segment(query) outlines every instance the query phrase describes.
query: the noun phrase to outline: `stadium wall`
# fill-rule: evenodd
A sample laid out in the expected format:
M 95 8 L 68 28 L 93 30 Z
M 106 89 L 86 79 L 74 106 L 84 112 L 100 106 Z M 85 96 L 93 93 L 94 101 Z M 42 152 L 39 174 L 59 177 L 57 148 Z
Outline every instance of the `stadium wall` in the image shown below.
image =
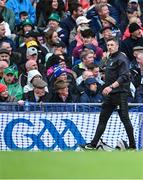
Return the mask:
M 83 144 L 86 142 L 90 142 L 94 135 L 98 122 L 99 116 L 99 112 L 93 113 L 84 113 L 58 112 L 54 113 L 36 112 L 31 113 L 25 112 L 4 112 L 0 114 L 0 150 L 6 151 L 15 150 L 54 150 L 58 151 L 69 150 L 78 150 L 78 144 Z M 128 141 L 126 133 L 117 113 L 115 111 L 108 122 L 107 127 L 102 137 L 103 141 L 109 145 L 115 147 L 118 140 L 122 139 Z M 143 149 L 143 113 L 135 112 L 130 112 L 129 115 L 134 128 L 134 131 L 136 142 L 138 149 Z

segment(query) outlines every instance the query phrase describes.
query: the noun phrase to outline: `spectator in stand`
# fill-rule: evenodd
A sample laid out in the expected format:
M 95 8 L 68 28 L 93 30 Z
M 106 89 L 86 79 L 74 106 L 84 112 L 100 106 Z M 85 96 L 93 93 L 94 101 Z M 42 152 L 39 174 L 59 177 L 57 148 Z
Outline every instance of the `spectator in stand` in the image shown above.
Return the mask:
M 83 15 L 83 10 L 81 5 L 77 3 L 75 3 L 71 5 L 69 10 L 71 14 L 71 15 L 68 16 L 61 21 L 61 27 L 64 31 L 65 36 L 65 40 L 64 42 L 67 46 L 68 48 L 69 44 L 69 41 L 70 35 L 74 29 L 75 27 L 76 29 L 76 20 L 79 16 Z
M 101 103 L 103 101 L 103 97 L 99 89 L 98 88 L 98 83 L 95 78 L 87 78 L 84 83 L 85 83 L 85 87 L 84 92 L 80 97 L 80 102 L 83 103 Z
M 88 66 L 88 70 L 90 70 L 93 74 L 93 75 L 97 82 L 99 86 L 102 86 L 106 83 L 102 80 L 102 76 L 101 75 L 99 66 L 95 64 L 89 64 Z
M 133 54 L 133 48 L 136 46 L 143 46 L 143 38 L 141 28 L 137 23 L 133 23 L 129 25 L 129 31 L 131 35 L 130 37 L 126 39 L 121 42 L 121 51 L 125 53 L 129 59 L 129 60 L 132 65 L 133 66 L 135 66 L 133 65 L 137 63 L 136 62 L 135 58 Z
M 39 103 L 44 102 L 44 103 L 49 102 L 49 95 L 47 91 L 45 90 L 47 86 L 47 83 L 41 79 L 34 78 L 32 83 L 33 85 L 33 90 L 29 91 L 26 93 L 24 93 L 24 98 L 22 99 L 30 102 L 35 102 Z
M 3 75 L 4 69 L 8 67 L 9 66 L 8 63 L 4 61 L 0 61 L 0 81 L 3 77 Z
M 32 5 L 30 0 L 19 0 L 21 1 L 17 0 L 8 0 L 6 3 L 6 7 L 13 10 L 13 11 L 15 15 L 15 21 L 16 25 L 20 24 L 21 20 L 20 22 L 20 12 L 25 11 L 28 13 L 28 17 L 32 22 L 34 25 L 36 21 L 36 16 L 34 7 Z
M 24 93 L 26 93 L 33 90 L 33 80 L 36 79 L 43 79 L 42 75 L 40 73 L 37 69 L 35 69 L 28 71 L 27 82 L 27 83 L 24 87 Z M 48 88 L 46 87 L 45 88 L 45 89 L 48 93 Z
M 46 67 L 47 71 L 51 66 L 57 66 L 61 60 L 64 60 L 67 66 L 70 67 L 72 66 L 72 60 L 70 56 L 68 56 L 67 52 L 66 54 L 65 44 L 61 41 L 60 41 L 54 44 L 53 45 L 53 53 L 49 58 L 49 54 L 47 58 L 47 54 L 46 56 Z
M 142 32 L 143 35 L 143 29 L 141 19 L 138 17 L 132 17 L 129 19 L 129 23 L 124 33 L 122 38 L 123 40 L 128 38 L 129 36 L 130 38 L 131 33 L 130 35 L 129 29 L 129 25 L 133 23 L 137 23 L 141 28 Z
M 99 47 L 101 47 L 105 53 L 107 51 L 107 47 L 106 44 L 107 40 L 111 38 L 112 36 L 112 31 L 110 26 L 106 26 L 108 27 L 105 27 L 100 31 L 101 35 L 101 37 L 99 41 Z
M 7 49 L 5 50 L 9 51 L 10 59 L 10 66 L 14 64 L 18 66 L 21 61 L 21 54 L 19 52 L 15 52 L 12 47 L 9 41 L 4 41 L 6 40 L 2 41 L 0 45 L 0 49 Z
M 26 19 L 22 21 L 19 28 L 19 31 L 18 31 L 16 39 L 15 38 L 17 48 L 22 46 L 24 42 L 24 35 L 29 32 L 33 30 L 34 28 L 33 24 L 30 19 Z
M 27 80 L 28 72 L 31 70 L 38 70 L 38 65 L 36 61 L 34 60 L 28 60 L 25 65 L 26 72 L 22 72 L 19 76 L 19 82 L 22 87 L 23 87 L 27 84 Z
M 50 102 L 65 103 L 74 103 L 78 101 L 78 100 L 77 96 L 73 95 L 73 93 L 69 91 L 69 87 L 68 89 L 69 83 L 66 82 L 62 80 L 57 80 L 56 82 L 55 80 L 54 87 L 55 91 L 54 92 L 51 96 Z
M 10 9 L 6 7 L 6 0 L 1 0 L 0 3 L 0 7 L 2 15 L 4 19 L 4 21 L 8 23 L 11 31 L 13 32 L 15 27 L 15 16 L 14 12 Z
M 81 76 L 84 71 L 87 70 L 87 66 L 90 64 L 94 63 L 94 52 L 91 50 L 86 50 L 82 52 L 80 56 L 81 61 L 82 62 L 78 64 L 73 67 L 73 71 L 76 73 L 77 77 Z
M 1 82 L 1 83 L 6 85 L 8 89 L 8 92 L 10 96 L 14 96 L 17 100 L 21 100 L 23 96 L 23 89 L 19 83 L 18 80 L 17 73 L 13 67 L 9 67 L 5 69 L 4 68 L 3 77 L 0 82 Z
M 45 46 L 43 46 L 47 49 L 48 53 L 52 53 L 50 54 L 51 56 L 54 50 L 54 44 L 58 42 L 60 40 L 58 36 L 58 33 L 53 29 L 49 29 L 45 34 Z
M 54 71 L 49 80 L 49 90 L 53 91 L 54 82 L 58 80 L 62 80 L 69 83 L 69 91 L 73 93 L 71 94 L 78 95 L 78 92 L 75 79 L 74 74 L 72 73 L 75 73 L 71 71 L 73 70 L 68 69 L 63 67 L 63 68 L 59 66 L 58 66 L 54 68 Z
M 80 55 L 82 51 L 83 51 L 85 46 L 86 46 L 86 49 L 90 44 L 90 47 L 89 50 L 91 47 L 92 51 L 93 49 L 96 55 L 95 59 L 95 63 L 100 61 L 101 57 L 102 59 L 102 54 L 103 52 L 101 48 L 99 46 L 98 48 L 96 37 L 95 39 L 95 35 L 92 30 L 89 29 L 85 29 L 87 30 L 81 31 L 81 34 L 82 44 L 78 46 L 76 46 L 73 50 L 74 64 L 78 64 L 80 61 Z
M 2 49 L 1 47 L 0 52 L 0 61 L 5 61 L 8 65 L 9 67 L 10 63 L 10 55 L 8 50 L 6 49 Z
M 92 20 L 91 21 L 90 26 L 91 26 L 93 31 L 96 33 L 96 34 L 98 38 L 98 34 L 103 27 L 102 26 L 102 20 L 107 19 L 105 18 L 109 18 L 113 20 L 111 21 L 115 23 L 119 21 L 118 13 L 117 13 L 116 9 L 107 3 L 107 2 L 105 3 L 94 1 L 94 5 L 88 10 L 87 14 L 87 18 Z
M 15 49 L 15 45 L 12 39 L 11 39 L 6 36 L 6 29 L 5 25 L 3 21 L 0 21 L 0 43 L 3 43 L 1 42 L 6 41 L 10 43 L 12 48 Z
M 126 11 L 126 15 L 125 16 L 122 20 L 120 25 L 120 29 L 123 34 L 126 29 L 129 23 L 131 24 L 130 21 L 131 18 L 134 17 L 138 17 L 137 9 L 135 8 L 130 8 L 128 7 Z
M 50 17 L 51 13 L 55 12 L 58 13 L 61 18 L 64 16 L 65 7 L 64 4 L 63 0 L 40 0 L 38 4 L 37 3 L 36 11 L 38 26 L 39 27 L 46 27 L 47 22 L 49 17 Z
M 58 34 L 58 37 L 63 41 L 65 41 L 65 35 L 63 30 L 60 26 L 60 22 L 61 20 L 59 15 L 57 14 L 59 13 L 52 13 L 48 19 L 48 22 L 45 30 L 43 31 L 46 32 L 50 29 L 51 29 L 55 30 Z
M 132 80 L 136 88 L 135 97 L 135 102 L 138 103 L 143 103 L 143 46 L 137 46 L 133 48 L 134 52 L 134 55 L 136 59 L 137 63 L 136 69 L 133 69 L 135 70 L 131 72 L 132 74 Z
M 16 102 L 16 98 L 14 96 L 10 96 L 8 92 L 7 86 L 1 83 L 0 84 L 0 102 Z M 1 110 L 1 106 L 0 108 Z

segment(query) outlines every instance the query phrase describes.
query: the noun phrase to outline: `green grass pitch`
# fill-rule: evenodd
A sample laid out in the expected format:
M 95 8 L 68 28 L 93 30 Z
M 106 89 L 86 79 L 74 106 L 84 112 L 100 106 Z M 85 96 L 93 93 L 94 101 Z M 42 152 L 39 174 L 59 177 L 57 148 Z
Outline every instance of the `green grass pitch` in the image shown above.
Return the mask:
M 122 152 L 114 151 L 116 152 L 103 152 L 99 151 L 99 152 L 94 151 L 90 152 L 31 152 L 4 152 L 0 151 L 0 179 L 143 179 L 143 152 L 126 151 Z

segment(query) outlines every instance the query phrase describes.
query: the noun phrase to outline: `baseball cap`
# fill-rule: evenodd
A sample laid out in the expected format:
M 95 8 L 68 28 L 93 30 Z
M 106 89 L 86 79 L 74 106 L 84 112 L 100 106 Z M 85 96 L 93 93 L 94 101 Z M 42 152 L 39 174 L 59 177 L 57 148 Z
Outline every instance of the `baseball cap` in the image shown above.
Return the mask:
M 38 52 L 36 48 L 34 47 L 29 47 L 28 49 L 27 47 L 26 56 L 37 55 L 38 55 Z
M 9 67 L 4 69 L 4 74 L 11 74 L 15 75 L 15 70 L 13 68 Z
M 38 46 L 38 43 L 36 41 L 32 40 L 33 41 L 28 41 L 26 44 L 27 48 L 31 47 L 32 46 Z
M 129 26 L 129 32 L 132 33 L 139 29 L 141 29 L 141 27 L 136 23 L 131 23 Z
M 138 3 L 138 0 L 129 0 L 129 3 Z
M 88 78 L 85 80 L 85 84 L 89 85 L 92 84 L 97 83 L 97 80 L 94 78 Z
M 76 20 L 77 27 L 78 26 L 81 24 L 85 24 L 90 22 L 91 20 L 88 19 L 84 16 L 79 16 Z
M 92 44 L 88 44 L 84 45 L 83 49 L 85 49 L 86 48 L 94 51 L 95 54 L 96 50 L 96 47 Z

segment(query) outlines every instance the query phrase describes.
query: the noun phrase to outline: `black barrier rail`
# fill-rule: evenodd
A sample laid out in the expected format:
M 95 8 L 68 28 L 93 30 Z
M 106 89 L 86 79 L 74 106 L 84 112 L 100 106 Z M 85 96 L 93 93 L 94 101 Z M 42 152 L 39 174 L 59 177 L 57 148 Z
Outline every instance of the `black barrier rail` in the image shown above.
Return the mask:
M 0 112 L 21 112 L 19 111 L 31 112 L 35 111 L 36 112 L 100 112 L 102 103 L 33 103 L 27 102 L 29 103 L 25 103 L 22 105 L 18 105 L 20 104 L 13 102 L 15 103 L 0 103 Z M 129 106 L 129 111 L 132 112 L 143 112 L 143 104 L 141 103 L 130 103 Z M 118 107 L 117 108 L 118 110 Z

